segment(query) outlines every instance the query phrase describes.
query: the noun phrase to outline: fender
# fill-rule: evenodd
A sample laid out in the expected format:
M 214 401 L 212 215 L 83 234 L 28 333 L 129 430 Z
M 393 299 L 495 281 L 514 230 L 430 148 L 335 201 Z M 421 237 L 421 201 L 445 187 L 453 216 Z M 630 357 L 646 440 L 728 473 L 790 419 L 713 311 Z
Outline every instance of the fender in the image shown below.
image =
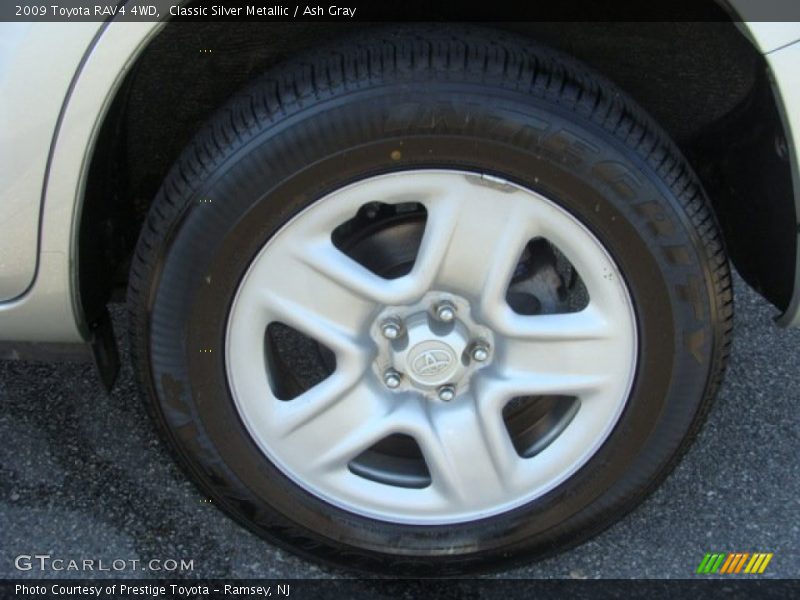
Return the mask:
M 786 136 L 792 173 L 792 186 L 794 191 L 796 220 L 800 218 L 800 73 L 797 67 L 800 62 L 800 41 L 766 54 L 766 60 L 775 78 L 775 89 Z M 800 222 L 797 226 L 798 237 L 794 287 L 791 302 L 785 313 L 778 318 L 778 324 L 784 327 L 800 327 Z
M 77 23 L 68 31 L 54 23 L 34 23 L 0 22 L 0 129 L 3 133 L 0 145 L 0 179 L 4 192 L 0 225 L 0 303 L 21 296 L 29 290 L 37 270 L 39 225 L 43 196 L 42 186 L 46 176 L 51 145 L 71 83 L 86 54 L 86 50 L 101 27 L 101 23 Z M 58 47 L 58 56 L 53 55 L 53 47 Z
M 84 23 L 76 40 L 83 44 L 83 57 L 77 65 L 71 84 L 64 83 L 67 94 L 57 120 L 53 122 L 52 144 L 47 165 L 37 164 L 44 175 L 44 187 L 39 179 L 20 192 L 19 197 L 24 206 L 19 212 L 23 216 L 6 222 L 15 233 L 13 237 L 16 251 L 31 257 L 31 263 L 24 263 L 30 285 L 17 297 L 0 304 L 0 341 L 83 343 L 92 337 L 83 317 L 77 285 L 78 250 L 77 237 L 86 180 L 97 135 L 116 92 L 130 68 L 149 41 L 164 24 L 155 22 L 112 22 Z M 24 24 L 42 30 L 38 42 L 46 47 L 47 30 L 57 23 Z M 38 258 L 34 269 L 33 262 L 38 229 Z M 15 281 L 25 281 L 24 274 Z M 38 201 L 41 192 L 41 212 Z

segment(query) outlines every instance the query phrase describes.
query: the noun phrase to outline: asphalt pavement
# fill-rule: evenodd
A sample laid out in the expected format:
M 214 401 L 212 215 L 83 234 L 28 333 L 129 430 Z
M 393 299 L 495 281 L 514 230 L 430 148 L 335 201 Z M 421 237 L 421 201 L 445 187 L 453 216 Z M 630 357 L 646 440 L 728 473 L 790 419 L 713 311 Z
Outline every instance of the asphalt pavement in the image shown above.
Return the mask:
M 193 569 L 176 575 L 205 578 L 275 578 L 336 577 L 348 574 L 304 561 L 250 534 L 209 503 L 175 465 L 155 432 L 142 405 L 130 366 L 126 364 L 110 396 L 99 387 L 91 365 L 0 362 L 0 577 L 156 577 L 167 573 L 140 569 L 155 558 L 155 568 L 173 567 L 169 560 L 191 560 Z M 776 311 L 736 278 L 736 324 L 733 351 L 726 380 L 703 431 L 681 463 L 665 483 L 629 516 L 586 544 L 556 557 L 490 576 L 513 578 L 694 578 L 694 570 L 706 552 L 771 552 L 775 554 L 763 577 L 800 578 L 800 330 L 781 330 L 772 322 Z M 65 560 L 96 560 L 110 568 L 113 560 L 140 561 L 134 569 L 87 572 L 40 570 L 36 559 L 16 558 L 37 554 Z M 125 349 L 123 310 L 113 311 L 121 347 Z

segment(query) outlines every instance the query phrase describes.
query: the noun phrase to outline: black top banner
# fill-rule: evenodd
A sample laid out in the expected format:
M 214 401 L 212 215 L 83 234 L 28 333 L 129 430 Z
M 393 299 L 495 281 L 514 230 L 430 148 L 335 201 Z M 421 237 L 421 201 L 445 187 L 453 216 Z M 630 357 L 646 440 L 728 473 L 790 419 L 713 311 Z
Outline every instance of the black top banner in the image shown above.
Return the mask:
M 36 22 L 127 21 L 276 21 L 382 22 L 449 21 L 473 22 L 546 21 L 685 21 L 699 22 L 722 21 L 800 21 L 800 0 L 486 0 L 475 2 L 452 0 L 329 0 L 313 2 L 258 0 L 5 0 L 0 5 L 0 21 Z

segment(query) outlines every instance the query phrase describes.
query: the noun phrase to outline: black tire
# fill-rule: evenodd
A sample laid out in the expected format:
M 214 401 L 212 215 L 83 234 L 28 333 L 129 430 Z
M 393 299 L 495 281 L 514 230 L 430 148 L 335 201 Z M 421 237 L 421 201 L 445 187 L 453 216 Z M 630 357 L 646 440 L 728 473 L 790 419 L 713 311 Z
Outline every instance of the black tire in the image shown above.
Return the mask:
M 135 362 L 158 423 L 190 475 L 218 506 L 255 532 L 301 555 L 358 570 L 411 575 L 468 573 L 555 553 L 600 532 L 639 502 L 670 472 L 700 427 L 721 380 L 730 343 L 733 309 L 729 267 L 716 220 L 699 182 L 681 154 L 654 122 L 616 87 L 573 60 L 516 37 L 478 28 L 394 28 L 316 52 L 271 71 L 233 98 L 195 138 L 167 177 L 143 228 L 131 270 L 129 294 L 131 340 Z M 305 492 L 286 477 L 259 452 L 238 417 L 226 383 L 223 352 L 199 353 L 198 348 L 222 349 L 228 306 L 253 255 L 290 217 L 325 194 L 359 178 L 394 170 L 443 166 L 492 173 L 551 197 L 583 222 L 608 249 L 627 281 L 637 313 L 640 345 L 636 378 L 626 409 L 608 440 L 584 467 L 553 491 L 518 509 L 476 522 L 441 527 L 400 526 L 347 513 Z M 402 143 L 402 158 L 391 151 Z

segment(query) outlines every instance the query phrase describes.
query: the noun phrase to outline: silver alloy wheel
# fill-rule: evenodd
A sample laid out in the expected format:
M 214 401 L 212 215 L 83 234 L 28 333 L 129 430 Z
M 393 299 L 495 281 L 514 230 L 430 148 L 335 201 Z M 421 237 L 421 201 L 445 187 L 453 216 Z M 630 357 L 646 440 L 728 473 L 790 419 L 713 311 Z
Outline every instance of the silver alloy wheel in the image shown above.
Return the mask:
M 257 254 L 239 286 L 228 317 L 225 358 L 230 389 L 243 423 L 262 452 L 298 486 L 338 507 L 367 517 L 405 524 L 452 524 L 496 515 L 534 500 L 570 477 L 595 454 L 615 426 L 627 402 L 636 366 L 637 338 L 634 309 L 621 273 L 596 237 L 569 213 L 535 192 L 493 177 L 453 170 L 413 170 L 367 178 L 327 195 L 290 220 Z M 347 256 L 332 243 L 332 232 L 364 205 L 377 201 L 387 204 L 417 202 L 428 212 L 423 237 L 411 272 L 395 279 L 384 279 Z M 542 236 L 560 250 L 581 276 L 590 300 L 578 313 L 521 315 L 506 303 L 506 292 L 518 260 L 528 240 Z M 264 340 L 267 326 L 282 322 L 331 349 L 336 367 L 328 377 L 290 401 L 278 399 L 271 386 Z M 504 407 L 515 397 L 540 394 L 575 395 L 580 405 L 573 418 L 544 449 L 528 459 L 515 450 L 502 416 Z M 419 446 L 431 475 L 426 487 L 390 486 L 358 475 L 347 466 L 357 455 L 394 433 L 412 437 Z M 382 333 L 387 318 L 399 318 L 410 324 L 402 339 L 413 336 L 415 347 L 410 349 Z M 436 304 L 444 301 L 455 305 L 455 317 L 441 336 L 435 324 Z M 450 367 L 452 357 L 471 356 L 477 342 L 489 350 L 485 358 Z M 455 396 L 445 402 L 437 369 L 447 369 Z M 398 372 L 402 381 L 390 387 L 384 383 L 388 368 Z M 401 372 L 417 361 L 416 375 Z

